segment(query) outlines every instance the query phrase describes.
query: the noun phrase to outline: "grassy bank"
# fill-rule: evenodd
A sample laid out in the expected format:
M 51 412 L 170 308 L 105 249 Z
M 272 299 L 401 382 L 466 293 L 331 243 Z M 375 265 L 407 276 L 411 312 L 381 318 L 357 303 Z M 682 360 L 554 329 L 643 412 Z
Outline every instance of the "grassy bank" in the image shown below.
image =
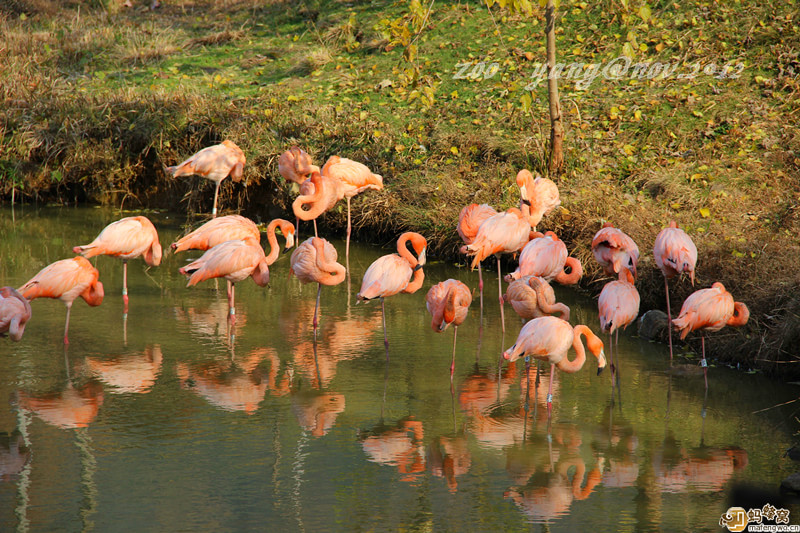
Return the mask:
M 542 13 L 514 15 L 475 2 L 420 4 L 400 2 L 171 1 L 151 12 L 140 2 L 132 9 L 101 1 L 64 3 L 47 0 L 13 0 L 0 6 L 0 74 L 4 81 L 0 88 L 0 196 L 28 201 L 99 202 L 133 208 L 150 207 L 209 212 L 214 185 L 194 179 L 172 180 L 162 170 L 203 147 L 230 137 L 248 157 L 243 184 L 222 183 L 221 207 L 263 219 L 286 214 L 294 193 L 277 174 L 277 155 L 292 144 L 300 144 L 320 162 L 335 153 L 360 160 L 385 177 L 386 190 L 358 196 L 353 203 L 356 238 L 385 240 L 406 228 L 426 234 L 433 254 L 454 259 L 459 242 L 454 229 L 460 207 L 474 201 L 505 208 L 515 203 L 514 176 L 523 167 L 544 172 L 549 125 L 545 83 L 528 87 L 544 52 Z M 558 23 L 559 60 L 608 65 L 627 52 L 634 62 L 658 62 L 676 69 L 672 76 L 638 79 L 631 71 L 614 79 L 564 80 L 561 84 L 567 169 L 558 179 L 564 210 L 544 220 L 542 227 L 558 232 L 588 270 L 582 287 L 596 294 L 603 282 L 588 249 L 592 236 L 606 219 L 630 233 L 645 255 L 641 268 L 642 309 L 663 308 L 663 280 L 651 257 L 656 233 L 674 218 L 693 236 L 700 252 L 697 285 L 705 288 L 718 279 L 752 310 L 749 326 L 716 334 L 710 346 L 717 359 L 799 376 L 800 306 L 800 245 L 800 137 L 796 126 L 800 113 L 799 8 L 751 2 L 654 2 L 606 0 L 594 3 L 564 2 Z M 345 215 L 341 209 L 324 217 L 328 231 L 342 231 Z M 682 282 L 672 295 L 676 306 L 693 290 Z

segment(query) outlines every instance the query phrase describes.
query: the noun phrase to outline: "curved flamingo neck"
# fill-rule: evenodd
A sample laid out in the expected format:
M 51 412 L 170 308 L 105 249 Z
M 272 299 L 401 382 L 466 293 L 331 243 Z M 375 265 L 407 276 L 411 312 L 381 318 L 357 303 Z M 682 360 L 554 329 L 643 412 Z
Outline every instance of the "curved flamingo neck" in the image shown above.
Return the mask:
M 423 284 L 424 280 L 424 272 L 422 268 L 415 270 L 411 279 L 411 280 L 406 287 L 402 292 L 407 293 L 411 293 L 415 292 L 421 288 Z
M 315 219 L 325 211 L 326 207 L 324 200 L 323 202 L 325 192 L 324 189 L 325 183 L 319 171 L 313 170 L 309 179 L 314 186 L 314 193 L 310 195 L 301 195 L 296 198 L 292 205 L 294 214 L 300 219 L 306 221 Z M 311 204 L 310 210 L 304 210 L 302 206 Z
M 451 289 L 448 293 L 445 301 L 444 312 L 444 320 L 448 323 L 452 323 L 455 319 L 455 315 L 456 301 L 459 296 L 457 290 Z
M 399 255 L 408 262 L 412 269 L 418 265 L 418 261 L 416 257 L 409 251 L 406 245 L 411 239 L 411 233 L 405 233 L 398 239 L 397 246 L 397 250 Z
M 582 265 L 578 259 L 573 257 L 568 257 L 565 262 L 565 267 L 554 279 L 559 283 L 565 285 L 576 284 L 582 276 L 583 272 Z M 570 273 L 566 274 L 566 267 L 570 267 Z
M 267 238 L 270 249 L 269 253 L 266 257 L 266 264 L 269 265 L 273 264 L 279 256 L 280 250 L 276 234 L 276 229 L 279 224 L 279 220 L 277 219 L 271 221 L 267 228 Z
M 750 313 L 749 314 L 749 310 L 745 304 L 741 302 L 734 302 L 734 313 L 732 317 L 727 321 L 727 326 L 739 327 L 744 325 L 748 322 Z
M 586 361 L 586 356 L 585 349 L 580 337 L 582 333 L 587 336 L 594 334 L 585 325 L 578 325 L 573 328 L 573 342 L 572 346 L 576 353 L 576 357 L 571 362 L 566 355 L 555 365 L 561 370 L 568 373 L 574 373 L 580 370 Z
M 335 285 L 343 282 L 346 276 L 346 270 L 344 266 L 334 261 L 328 263 L 324 248 L 325 242 L 323 239 L 314 237 L 312 241 L 312 245 L 316 251 L 316 264 L 319 269 L 330 277 L 319 282 L 326 285 Z

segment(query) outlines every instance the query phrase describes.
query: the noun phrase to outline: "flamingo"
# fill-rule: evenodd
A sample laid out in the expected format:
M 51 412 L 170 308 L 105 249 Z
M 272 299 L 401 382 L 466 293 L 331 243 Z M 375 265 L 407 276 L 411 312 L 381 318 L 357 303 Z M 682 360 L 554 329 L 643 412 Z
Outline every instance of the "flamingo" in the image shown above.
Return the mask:
M 466 245 L 472 244 L 478 232 L 480 225 L 489 218 L 497 214 L 496 210 L 487 204 L 477 204 L 473 203 L 466 206 L 461 210 L 457 227 L 457 231 L 464 242 L 466 246 L 461 247 L 460 252 L 465 254 L 468 253 Z M 483 307 L 483 288 L 482 271 L 480 263 L 478 263 L 479 283 L 478 288 L 479 288 L 481 307 L 481 318 Z
M 441 333 L 452 323 L 454 330 L 453 351 L 450 372 L 451 382 L 454 376 L 455 354 L 457 329 L 467 317 L 468 310 L 472 300 L 471 290 L 462 282 L 452 278 L 431 287 L 426 296 L 426 306 L 428 311 L 432 316 L 432 327 L 434 331 Z
M 637 274 L 637 265 L 639 258 L 639 251 L 635 242 L 626 234 L 613 226 L 610 222 L 606 222 L 603 226 L 595 235 L 592 241 L 591 247 L 594 256 L 607 275 L 616 277 L 623 267 L 629 269 L 635 278 Z
M 509 285 L 504 296 L 504 301 L 510 304 L 519 316 L 526 320 L 541 317 L 551 314 L 558 313 L 560 318 L 569 321 L 570 309 L 565 304 L 556 302 L 554 292 L 551 286 L 544 278 L 537 276 L 525 276 L 517 280 L 512 281 Z
M 72 304 L 76 298 L 81 297 L 91 306 L 101 305 L 104 295 L 103 285 L 99 280 L 99 273 L 88 260 L 80 256 L 74 258 L 57 261 L 45 267 L 19 289 L 20 294 L 29 301 L 39 297 L 56 298 L 64 302 L 67 308 L 66 319 L 64 331 L 64 344 L 69 344 L 68 335 L 69 319 Z
M 534 232 L 534 238 L 527 243 L 520 254 L 518 268 L 504 279 L 508 282 L 530 275 L 541 277 L 548 281 L 553 280 L 563 285 L 577 284 L 583 273 L 582 263 L 576 258 L 569 257 L 566 245 L 551 230 L 542 235 Z M 565 272 L 568 267 L 570 272 Z
M 585 349 L 581 340 L 581 335 L 585 335 L 587 347 L 598 360 L 598 376 L 606 365 L 602 340 L 598 337 L 585 325 L 572 326 L 567 321 L 551 316 L 546 316 L 531 320 L 523 326 L 514 345 L 503 353 L 503 357 L 510 362 L 516 361 L 520 356 L 530 356 L 551 364 L 551 368 L 547 400 L 548 414 L 552 405 L 552 389 L 554 370 L 556 366 L 563 372 L 574 373 L 580 370 L 584 364 L 586 359 Z M 577 357 L 571 361 L 567 359 L 567 355 L 570 345 L 574 348 Z
M 701 364 L 704 374 L 706 388 L 708 387 L 704 337 L 706 331 L 712 332 L 721 330 L 726 325 L 736 327 L 745 325 L 749 319 L 749 310 L 743 302 L 735 302 L 732 296 L 720 282 L 715 282 L 711 288 L 703 289 L 694 292 L 684 301 L 679 316 L 672 321 L 674 328 L 681 332 L 680 337 L 683 341 L 690 331 L 701 330 L 702 357 Z
M 241 181 L 246 160 L 244 153 L 236 144 L 229 140 L 225 140 L 220 144 L 206 147 L 193 155 L 188 159 L 178 165 L 166 167 L 166 171 L 176 177 L 192 175 L 198 175 L 215 182 L 214 202 L 211 216 L 216 218 L 218 194 L 221 182 L 229 175 L 234 182 Z
M 234 306 L 235 292 L 235 283 L 242 281 L 248 277 L 252 277 L 255 283 L 263 288 L 269 281 L 268 261 L 262 248 L 250 240 L 232 240 L 220 244 L 208 250 L 198 259 L 186 266 L 179 269 L 180 273 L 189 277 L 187 287 L 209 279 L 223 277 L 230 282 L 227 293 L 228 299 L 229 314 L 231 322 L 235 322 L 235 310 Z
M 357 298 L 360 302 L 380 297 L 381 303 L 385 346 L 388 361 L 388 339 L 386 329 L 384 298 L 400 293 L 413 293 L 421 288 L 424 280 L 424 273 L 422 269 L 426 262 L 426 256 L 427 240 L 421 235 L 414 232 L 405 232 L 399 238 L 397 244 L 398 254 L 390 254 L 382 256 L 373 262 L 365 272 Z M 418 256 L 414 257 L 405 246 L 409 241 Z
M 97 237 L 89 244 L 74 247 L 73 252 L 87 258 L 99 255 L 105 255 L 122 258 L 123 264 L 123 287 L 122 291 L 125 315 L 128 311 L 127 266 L 128 260 L 142 256 L 148 266 L 159 266 L 162 256 L 162 248 L 159 242 L 157 231 L 150 220 L 142 215 L 134 217 L 127 217 L 111 223 L 105 227 Z
M 331 286 L 336 285 L 345 280 L 346 270 L 344 266 L 336 262 L 338 255 L 332 244 L 323 238 L 312 237 L 301 243 L 292 254 L 290 261 L 291 265 L 290 276 L 293 272 L 302 283 L 316 282 L 318 286 L 317 298 L 313 321 L 314 332 L 316 337 L 318 322 L 317 316 L 319 312 L 321 285 Z
M 228 215 L 212 219 L 170 245 L 175 254 L 189 249 L 206 250 L 216 245 L 229 240 L 243 240 L 252 239 L 257 245 L 260 241 L 260 232 L 254 221 L 240 215 Z
M 656 264 L 661 270 L 665 280 L 665 286 L 668 322 L 670 358 L 670 366 L 672 362 L 673 356 L 672 331 L 672 321 L 670 308 L 669 289 L 668 280 L 684 272 L 688 272 L 693 286 L 696 265 L 698 257 L 696 246 L 686 232 L 680 228 L 673 219 L 656 237 L 654 247 L 654 256 Z
M 310 173 L 314 170 L 319 171 L 319 167 L 313 166 L 311 156 L 302 149 L 297 146 L 293 146 L 281 154 L 278 161 L 278 171 L 285 180 L 296 183 L 300 185 L 308 179 Z
M 293 212 L 299 220 L 307 221 L 314 220 L 315 236 L 318 236 L 316 218 L 326 211 L 332 208 L 338 201 L 344 197 L 345 191 L 341 181 L 335 178 L 321 174 L 316 170 L 312 170 L 309 180 L 313 187 L 313 191 L 307 194 L 302 193 L 295 200 L 292 205 Z M 306 206 L 311 206 L 308 210 L 303 209 Z
M 13 340 L 18 342 L 22 339 L 27 321 L 32 317 L 32 311 L 29 302 L 16 289 L 7 286 L 0 288 L 0 336 L 8 335 Z
M 545 215 L 561 204 L 558 187 L 553 181 L 548 178 L 544 178 L 538 175 L 535 179 L 529 170 L 524 169 L 519 171 L 517 178 L 517 182 L 522 184 L 520 188 L 523 202 L 527 203 L 530 207 L 531 225 L 535 230 L 543 217 Z
M 349 267 L 349 247 L 351 232 L 351 198 L 367 190 L 381 190 L 383 186 L 383 179 L 381 175 L 372 173 L 366 165 L 352 160 L 334 155 L 330 157 L 321 170 L 322 175 L 337 179 L 341 182 L 343 194 L 347 204 L 346 262 Z
M 603 288 L 599 297 L 598 303 L 601 331 L 609 334 L 609 355 L 612 377 L 616 371 L 613 358 L 613 350 L 612 335 L 616 330 L 616 342 L 618 351 L 618 337 L 619 329 L 626 329 L 628 325 L 634 321 L 638 315 L 640 303 L 640 296 L 634 284 L 633 274 L 625 267 L 621 267 L 618 280 L 607 283 Z

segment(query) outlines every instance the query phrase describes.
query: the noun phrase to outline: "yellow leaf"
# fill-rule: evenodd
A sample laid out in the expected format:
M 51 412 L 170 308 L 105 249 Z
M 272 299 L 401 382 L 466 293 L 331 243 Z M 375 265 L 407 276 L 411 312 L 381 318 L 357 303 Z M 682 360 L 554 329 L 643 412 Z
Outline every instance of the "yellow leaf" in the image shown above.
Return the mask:
M 368 114 L 366 111 L 361 111 L 359 114 L 359 118 L 360 120 L 364 120 L 367 118 Z
M 293 95 L 289 95 L 288 97 L 287 95 L 287 101 L 292 102 L 296 102 L 299 100 L 297 96 Z
M 703 116 L 702 112 L 695 110 L 693 110 L 692 113 L 695 117 L 703 117 Z
M 453 146 L 450 148 L 450 152 L 454 155 L 458 155 L 459 153 L 459 151 L 457 147 Z
M 676 203 L 678 202 L 671 204 L 670 207 L 674 209 L 679 209 L 680 207 L 680 203 Z
M 700 208 L 699 211 L 700 215 L 704 218 L 708 218 L 710 215 L 710 210 L 707 208 Z

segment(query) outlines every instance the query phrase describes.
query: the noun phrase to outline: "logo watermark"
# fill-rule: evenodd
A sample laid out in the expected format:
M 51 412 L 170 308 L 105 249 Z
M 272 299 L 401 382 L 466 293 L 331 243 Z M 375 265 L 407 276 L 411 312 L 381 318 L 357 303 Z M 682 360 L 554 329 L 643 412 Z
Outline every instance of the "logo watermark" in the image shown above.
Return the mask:
M 739 78 L 744 68 L 744 64 L 740 62 L 729 62 L 719 65 L 713 62 L 705 63 L 698 61 L 687 65 L 655 61 L 635 62 L 626 56 L 620 56 L 605 63 L 559 62 L 551 69 L 544 63 L 535 63 L 529 77 L 531 81 L 523 89 L 530 91 L 535 89 L 544 81 L 550 79 L 573 80 L 577 89 L 585 90 L 598 78 L 609 80 L 647 80 L 666 79 L 691 80 L 703 75 L 721 80 Z M 500 70 L 500 64 L 496 62 L 460 62 L 455 65 L 454 79 L 492 79 Z
M 760 509 L 756 508 L 752 508 L 746 511 L 741 507 L 730 507 L 721 517 L 719 521 L 719 526 L 726 527 L 728 531 L 736 533 L 745 531 L 752 532 L 800 532 L 800 525 L 789 525 L 789 510 L 776 508 L 770 504 L 766 504 Z M 764 523 L 765 521 L 774 522 L 774 524 L 770 524 Z

